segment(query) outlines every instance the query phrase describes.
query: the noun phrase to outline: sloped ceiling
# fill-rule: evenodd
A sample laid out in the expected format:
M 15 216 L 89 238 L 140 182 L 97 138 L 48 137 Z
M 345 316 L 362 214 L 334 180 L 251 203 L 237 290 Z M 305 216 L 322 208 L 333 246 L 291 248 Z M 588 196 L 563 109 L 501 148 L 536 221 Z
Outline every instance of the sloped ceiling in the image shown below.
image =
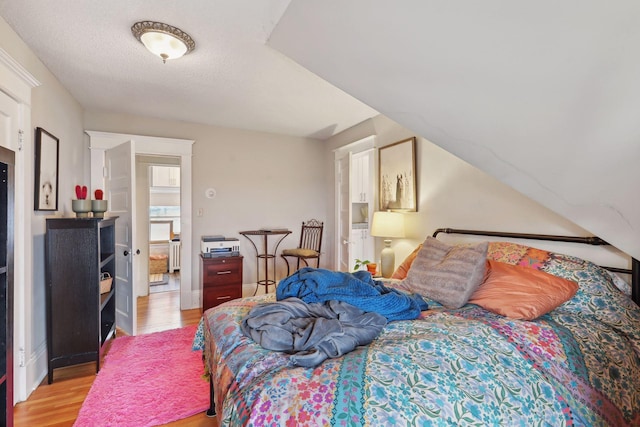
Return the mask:
M 618 247 L 636 258 L 640 258 L 640 198 L 634 188 L 640 181 L 640 2 L 623 0 L 614 2 L 568 0 L 560 2 L 546 0 L 534 2 L 487 0 L 444 1 L 428 0 L 390 2 L 378 0 L 293 0 L 270 36 L 268 44 L 361 101 Z

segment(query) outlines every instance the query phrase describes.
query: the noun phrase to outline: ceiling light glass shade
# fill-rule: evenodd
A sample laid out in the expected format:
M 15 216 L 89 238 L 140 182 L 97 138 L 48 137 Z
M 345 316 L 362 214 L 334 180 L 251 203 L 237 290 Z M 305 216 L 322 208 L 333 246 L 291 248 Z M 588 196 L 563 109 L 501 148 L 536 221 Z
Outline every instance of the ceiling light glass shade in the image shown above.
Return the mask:
M 167 24 L 150 21 L 141 21 L 134 24 L 131 29 L 133 34 L 149 51 L 163 59 L 163 63 L 168 59 L 174 59 L 179 58 L 195 49 L 195 42 L 187 33 L 177 28 Z

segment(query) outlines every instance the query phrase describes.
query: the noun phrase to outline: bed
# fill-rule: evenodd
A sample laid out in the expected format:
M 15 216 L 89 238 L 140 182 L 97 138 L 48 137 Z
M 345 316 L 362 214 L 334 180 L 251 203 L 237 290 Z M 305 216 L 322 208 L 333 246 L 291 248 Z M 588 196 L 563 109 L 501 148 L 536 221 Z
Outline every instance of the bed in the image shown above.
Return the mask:
M 633 278 L 630 286 L 605 269 L 585 260 L 524 245 L 491 240 L 484 253 L 487 269 L 481 283 L 462 306 L 454 308 L 422 295 L 428 306 L 416 319 L 388 322 L 371 344 L 358 346 L 339 357 L 330 357 L 314 367 L 293 366 L 291 354 L 265 349 L 242 332 L 242 323 L 256 306 L 276 302 L 273 294 L 234 300 L 208 310 L 203 317 L 204 360 L 210 376 L 211 404 L 209 415 L 217 415 L 220 426 L 415 425 L 640 426 L 640 308 L 638 304 L 638 261 L 633 259 Z M 518 266 L 518 273 L 545 275 L 542 279 L 568 284 L 563 299 L 546 308 L 514 307 L 516 314 L 500 312 L 509 304 L 502 301 L 494 308 L 495 297 L 480 298 L 478 289 L 488 289 L 487 281 L 497 267 Z M 412 259 L 405 260 L 406 278 L 383 283 L 394 292 L 408 293 L 417 280 L 426 249 L 418 247 Z M 563 237 L 446 229 L 438 229 L 433 236 L 446 232 L 544 240 L 568 239 Z M 567 238 L 578 243 L 607 244 L 598 238 Z M 498 292 L 510 293 L 497 286 Z

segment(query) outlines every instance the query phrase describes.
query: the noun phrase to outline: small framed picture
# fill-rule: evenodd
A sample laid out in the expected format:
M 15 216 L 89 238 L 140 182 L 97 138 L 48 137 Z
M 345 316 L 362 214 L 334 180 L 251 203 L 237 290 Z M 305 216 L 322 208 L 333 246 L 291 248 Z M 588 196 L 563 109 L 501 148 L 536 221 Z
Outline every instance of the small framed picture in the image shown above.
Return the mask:
M 386 211 L 417 212 L 416 171 L 415 148 L 416 142 L 416 138 L 413 137 L 379 148 L 379 199 L 381 211 Z
M 58 167 L 59 145 L 59 139 L 54 136 L 42 128 L 36 128 L 35 149 L 35 200 L 34 209 L 37 211 L 56 211 L 58 208 Z

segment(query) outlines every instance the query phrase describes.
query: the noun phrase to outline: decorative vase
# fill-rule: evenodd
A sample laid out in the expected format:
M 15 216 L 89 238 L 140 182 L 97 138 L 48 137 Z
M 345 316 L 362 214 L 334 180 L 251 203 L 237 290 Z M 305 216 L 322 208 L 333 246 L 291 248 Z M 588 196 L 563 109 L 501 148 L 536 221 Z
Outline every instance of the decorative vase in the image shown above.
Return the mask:
M 92 208 L 91 200 L 85 199 L 77 199 L 72 201 L 72 209 L 76 214 L 77 218 L 85 218 L 89 216 L 89 212 L 91 212 L 91 206 Z
M 104 214 L 107 210 L 107 206 L 108 206 L 107 200 L 92 200 L 91 203 L 91 211 L 93 212 L 93 216 L 99 218 L 104 218 Z

